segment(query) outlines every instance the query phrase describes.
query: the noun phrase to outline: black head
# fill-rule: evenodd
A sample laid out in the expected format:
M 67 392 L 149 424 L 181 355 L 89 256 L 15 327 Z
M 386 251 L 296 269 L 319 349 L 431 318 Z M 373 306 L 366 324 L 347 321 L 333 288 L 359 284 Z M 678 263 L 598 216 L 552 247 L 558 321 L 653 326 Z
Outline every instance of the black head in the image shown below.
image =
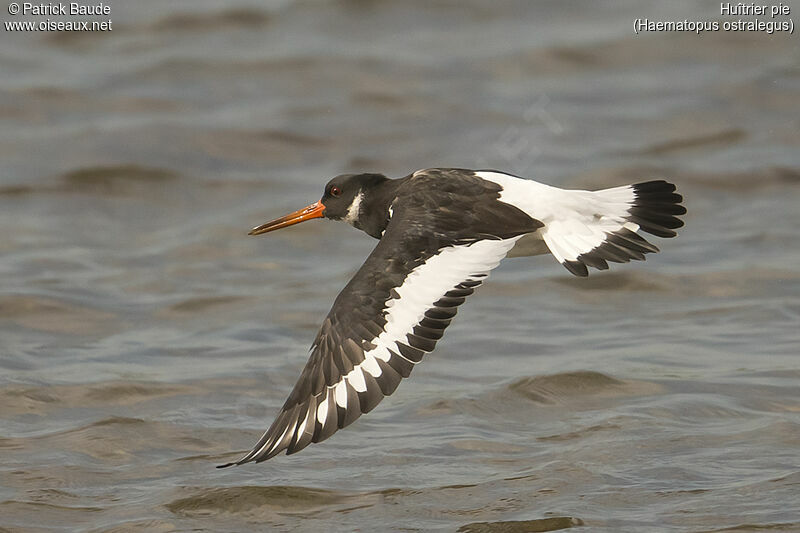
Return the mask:
M 325 207 L 324 217 L 335 220 L 344 220 L 354 225 L 359 219 L 364 205 L 364 201 L 376 185 L 388 179 L 384 176 L 379 174 L 344 174 L 335 177 L 328 182 L 321 200 Z
M 343 220 L 379 239 L 388 221 L 388 208 L 389 204 L 379 186 L 391 180 L 380 174 L 342 174 L 329 181 L 320 201 L 280 218 L 254 228 L 249 234 L 257 235 L 299 223 L 310 219 L 323 217 L 335 220 Z

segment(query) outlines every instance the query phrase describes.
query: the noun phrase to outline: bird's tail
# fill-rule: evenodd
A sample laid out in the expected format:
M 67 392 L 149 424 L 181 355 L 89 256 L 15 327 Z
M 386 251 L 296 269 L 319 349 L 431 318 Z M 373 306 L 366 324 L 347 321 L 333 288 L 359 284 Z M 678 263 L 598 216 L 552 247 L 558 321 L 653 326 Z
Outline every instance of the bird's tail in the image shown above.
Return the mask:
M 686 210 L 681 204 L 682 196 L 676 193 L 676 185 L 660 180 L 594 191 L 559 190 L 559 208 L 553 211 L 553 215 L 537 233 L 552 254 L 575 276 L 588 276 L 588 267 L 606 270 L 609 262 L 626 262 L 645 259 L 644 254 L 658 251 L 657 247 L 640 236 L 639 231 L 666 238 L 676 236 L 675 229 L 683 226 L 683 222 L 676 216 L 685 214 Z

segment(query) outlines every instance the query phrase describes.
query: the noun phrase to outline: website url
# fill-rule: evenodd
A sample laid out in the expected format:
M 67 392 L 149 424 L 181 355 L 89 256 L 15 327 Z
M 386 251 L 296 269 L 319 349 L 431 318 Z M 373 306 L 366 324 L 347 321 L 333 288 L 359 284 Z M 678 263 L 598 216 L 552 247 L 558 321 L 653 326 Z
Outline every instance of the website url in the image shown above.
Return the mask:
M 48 19 L 43 21 L 4 21 L 5 30 L 11 32 L 53 31 L 112 31 L 112 20 L 100 21 L 55 21 Z

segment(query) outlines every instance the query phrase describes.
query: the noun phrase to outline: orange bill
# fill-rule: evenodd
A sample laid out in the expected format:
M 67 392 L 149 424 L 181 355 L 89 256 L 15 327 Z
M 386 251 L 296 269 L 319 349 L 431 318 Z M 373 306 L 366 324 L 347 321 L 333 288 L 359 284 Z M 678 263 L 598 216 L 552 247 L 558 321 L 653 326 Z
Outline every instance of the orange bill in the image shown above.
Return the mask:
M 256 227 L 249 232 L 249 235 L 258 235 L 289 226 L 308 220 L 316 218 L 322 218 L 325 207 L 320 200 L 317 202 L 299 210 Z

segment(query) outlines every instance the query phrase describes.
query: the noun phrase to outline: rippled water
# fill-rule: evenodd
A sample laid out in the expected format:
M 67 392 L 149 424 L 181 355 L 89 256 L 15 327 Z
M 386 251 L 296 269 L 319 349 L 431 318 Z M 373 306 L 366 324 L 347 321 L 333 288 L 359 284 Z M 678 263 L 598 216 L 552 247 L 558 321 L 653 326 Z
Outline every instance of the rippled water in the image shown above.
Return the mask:
M 0 33 L 0 448 L 0 529 L 11 531 L 548 531 L 578 526 L 593 531 L 800 531 L 800 209 L 800 49 L 795 35 L 739 33 L 633 35 L 632 19 L 714 19 L 717 5 L 691 2 L 500 2 L 227 2 L 114 2 L 112 33 Z M 343 225 L 317 221 L 259 239 L 245 236 L 250 227 L 316 200 L 330 175 L 367 169 L 398 176 L 429 165 L 498 168 L 566 187 L 603 187 L 663 177 L 677 183 L 689 210 L 685 229 L 648 260 L 577 280 L 548 257 L 509 259 L 466 305 L 436 352 L 379 408 L 330 440 L 262 464 L 216 470 L 255 442 L 293 386 L 319 322 L 375 241 Z

